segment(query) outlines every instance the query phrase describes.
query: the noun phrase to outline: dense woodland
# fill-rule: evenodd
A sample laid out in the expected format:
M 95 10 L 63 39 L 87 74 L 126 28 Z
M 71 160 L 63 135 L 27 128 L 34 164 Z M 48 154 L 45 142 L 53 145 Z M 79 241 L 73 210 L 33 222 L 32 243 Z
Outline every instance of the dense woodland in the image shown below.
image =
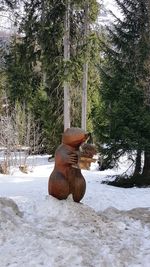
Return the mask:
M 0 14 L 8 9 L 12 16 L 16 30 L 12 32 L 8 42 L 4 46 L 4 38 L 0 38 L 0 104 L 1 125 L 0 134 L 0 146 L 12 148 L 18 145 L 32 147 L 32 153 L 54 153 L 55 149 L 60 142 L 64 126 L 64 84 L 68 86 L 70 102 L 70 126 L 77 127 L 82 127 L 82 113 L 83 105 L 86 104 L 86 129 L 91 132 L 102 161 L 101 170 L 112 167 L 117 164 L 118 158 L 126 153 L 131 157 L 135 153 L 133 161 L 135 167 L 132 177 L 119 177 L 112 183 L 123 186 L 141 186 L 150 184 L 150 5 L 149 0 L 115 0 L 122 15 L 121 19 L 114 15 L 114 22 L 109 26 L 96 25 L 101 13 L 101 5 L 95 0 L 88 0 L 84 1 L 74 0 L 67 1 L 63 0 L 25 0 L 15 1 L 3 0 L 0 5 Z M 65 35 L 66 31 L 65 24 L 66 14 L 68 14 L 68 30 L 69 58 L 64 58 Z M 87 103 L 83 101 L 83 91 L 84 77 L 87 77 Z M 6 35 L 4 28 L 2 36 Z M 144 154 L 144 163 L 141 162 Z

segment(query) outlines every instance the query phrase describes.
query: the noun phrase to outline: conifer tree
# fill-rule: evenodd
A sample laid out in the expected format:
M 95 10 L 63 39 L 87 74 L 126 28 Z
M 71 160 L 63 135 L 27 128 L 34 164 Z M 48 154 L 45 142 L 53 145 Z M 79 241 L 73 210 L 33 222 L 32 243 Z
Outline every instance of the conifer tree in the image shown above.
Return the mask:
M 70 85 L 71 111 L 71 126 L 81 126 L 81 95 L 81 88 L 83 72 L 82 68 L 85 56 L 85 51 L 88 46 L 82 43 L 83 31 L 83 13 L 84 1 L 75 0 L 70 1 L 70 60 L 64 63 L 63 50 L 64 20 L 66 8 L 65 1 L 59 0 L 55 1 L 51 0 L 32 0 L 30 1 L 24 1 L 25 5 L 25 14 L 20 26 L 20 31 L 21 35 L 17 36 L 17 47 L 13 44 L 12 54 L 10 53 L 8 60 L 9 92 L 12 100 L 18 99 L 19 101 L 23 100 L 29 103 L 33 111 L 41 121 L 41 125 L 44 129 L 47 145 L 53 152 L 60 141 L 61 134 L 63 130 L 63 84 L 66 80 Z M 90 21 L 93 22 L 96 18 L 98 11 L 97 1 L 93 1 L 89 0 L 90 4 Z M 89 39 L 89 43 L 93 47 L 88 55 L 88 60 L 93 59 L 92 52 L 95 43 L 92 39 L 92 30 Z M 17 69 L 13 68 L 13 64 L 17 64 Z M 16 57 L 13 55 L 16 50 Z M 94 71 L 92 64 L 91 65 Z
M 121 154 L 135 150 L 145 152 L 145 164 L 147 173 L 144 166 L 143 171 L 143 175 L 146 176 L 149 172 L 150 164 L 149 160 L 150 146 L 150 107 L 146 101 L 146 96 L 147 80 L 149 80 L 149 68 L 148 70 L 150 52 L 149 31 L 149 20 L 148 1 L 138 0 L 133 1 L 129 0 L 116 0 L 117 3 L 123 15 L 123 19 L 116 19 L 117 23 L 111 29 L 110 27 L 107 41 L 107 45 L 104 46 L 104 55 L 101 71 L 102 84 L 100 93 L 102 100 L 102 104 L 99 113 L 102 117 L 102 120 L 98 114 L 99 122 L 96 126 L 97 134 L 102 141 L 108 145 L 106 151 L 109 161 L 113 159 L 116 160 Z

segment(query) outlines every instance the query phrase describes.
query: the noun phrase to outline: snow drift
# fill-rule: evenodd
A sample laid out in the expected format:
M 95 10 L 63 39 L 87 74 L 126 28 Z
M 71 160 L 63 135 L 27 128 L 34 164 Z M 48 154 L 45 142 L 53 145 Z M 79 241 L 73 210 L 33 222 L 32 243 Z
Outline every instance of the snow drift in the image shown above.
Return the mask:
M 29 207 L 23 212 L 23 205 L 19 207 L 12 199 L 6 198 L 0 198 L 0 246 L 1 250 L 0 257 L 1 266 L 22 267 L 37 267 L 41 266 L 50 267 L 73 267 L 77 266 L 84 267 L 117 267 L 130 266 L 134 267 L 141 266 L 148 267 L 150 260 L 150 212 L 149 208 L 138 208 L 128 211 L 121 211 L 111 207 L 101 212 L 96 213 L 93 209 L 85 205 L 74 203 L 70 197 L 66 200 L 60 201 L 50 196 L 46 196 L 43 200 L 39 201 L 35 200 L 31 201 Z

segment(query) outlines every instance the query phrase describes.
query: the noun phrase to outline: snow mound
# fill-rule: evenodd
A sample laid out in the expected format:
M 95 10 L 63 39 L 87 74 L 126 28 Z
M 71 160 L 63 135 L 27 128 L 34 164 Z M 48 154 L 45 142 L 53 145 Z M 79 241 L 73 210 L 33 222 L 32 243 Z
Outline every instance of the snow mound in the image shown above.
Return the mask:
M 111 237 L 109 241 L 113 241 L 113 245 L 112 248 L 111 253 L 116 256 L 117 261 L 115 266 L 121 267 L 128 266 L 133 267 L 142 266 L 147 267 L 149 266 L 148 262 L 150 262 L 150 208 L 136 208 L 126 211 L 121 211 L 113 207 L 110 207 L 102 212 L 97 213 L 102 217 L 103 222 L 106 222 L 108 232 Z M 115 233 L 113 229 L 112 233 L 110 233 L 110 228 L 109 226 L 111 220 L 118 227 L 116 228 L 120 228 L 120 232 L 116 229 Z M 112 245 L 111 242 L 109 248 Z
M 22 213 L 20 211 L 17 205 L 13 200 L 5 198 L 0 198 L 0 245 L 3 244 L 3 241 L 8 238 L 7 237 L 8 233 L 11 235 L 13 231 L 17 230 L 19 223 L 20 225 Z
M 121 211 L 113 207 L 109 207 L 104 211 L 98 214 L 103 217 L 104 221 L 106 218 L 107 220 L 120 221 L 133 220 L 137 221 L 141 223 L 143 227 L 145 226 L 150 227 L 150 208 L 135 208 L 128 211 Z
M 12 247 L 14 242 L 14 238 L 16 234 L 18 235 L 17 231 L 20 226 L 22 222 L 22 214 L 19 209 L 17 205 L 13 200 L 5 198 L 0 198 L 0 249 L 1 253 L 0 254 L 0 258 L 1 266 L 5 266 L 5 259 L 7 259 L 7 263 L 9 263 L 9 248 L 7 251 L 8 245 L 6 244 L 9 244 L 9 247 Z
M 16 214 L 16 215 L 21 217 L 22 215 L 22 213 L 19 209 L 16 203 L 11 199 L 4 197 L 0 197 L 0 211 L 5 213 L 6 212 L 8 211 L 8 214 L 12 213 Z M 1 216 L 0 219 L 2 219 Z
M 109 208 L 101 213 L 97 213 L 91 208 L 85 205 L 73 202 L 71 198 L 63 201 L 60 201 L 50 196 L 46 196 L 43 200 L 30 199 L 30 203 L 26 203 L 26 210 L 24 210 L 24 215 L 20 212 L 24 207 L 24 205 L 18 207 L 16 203 L 10 199 L 4 198 L 0 199 L 1 220 L 2 226 L 0 233 L 2 243 L 0 257 L 1 266 L 20 267 L 73 267 L 77 266 L 82 267 L 136 267 L 140 266 L 149 267 L 150 257 L 150 224 L 149 226 L 150 213 L 149 209 L 136 209 L 128 211 L 120 211 L 114 208 Z

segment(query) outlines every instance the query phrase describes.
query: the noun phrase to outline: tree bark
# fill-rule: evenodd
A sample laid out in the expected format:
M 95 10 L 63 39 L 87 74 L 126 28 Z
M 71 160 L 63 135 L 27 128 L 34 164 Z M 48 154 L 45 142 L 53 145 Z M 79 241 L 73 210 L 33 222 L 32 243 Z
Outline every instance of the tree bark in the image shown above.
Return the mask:
M 150 179 L 150 152 L 145 151 L 144 154 L 144 165 L 142 175 L 145 176 L 149 176 Z
M 83 76 L 82 91 L 82 128 L 83 130 L 84 128 L 85 132 L 87 127 L 86 126 L 87 122 L 86 124 L 87 110 L 87 91 L 88 75 L 88 63 L 86 63 L 88 62 L 84 63 L 83 68 Z
M 86 125 L 87 109 L 87 93 L 88 77 L 88 68 L 87 55 L 85 55 L 85 63 L 83 65 L 83 73 L 82 90 L 82 117 L 81 124 L 82 130 L 83 128 L 86 132 Z M 86 1 L 85 6 L 85 10 L 84 27 L 84 44 L 88 43 L 87 42 L 88 26 L 88 1 Z
M 134 175 L 135 176 L 140 174 L 141 170 L 141 150 L 138 149 L 137 152 L 136 157 L 135 168 L 133 176 Z
M 66 4 L 65 22 L 64 25 L 65 29 L 64 38 L 64 60 L 67 64 L 67 62 L 70 58 L 70 0 L 68 0 Z M 64 81 L 64 130 L 68 128 L 70 128 L 70 101 L 69 88 L 70 86 L 68 81 Z M 67 70 L 65 70 L 65 75 L 67 75 Z

